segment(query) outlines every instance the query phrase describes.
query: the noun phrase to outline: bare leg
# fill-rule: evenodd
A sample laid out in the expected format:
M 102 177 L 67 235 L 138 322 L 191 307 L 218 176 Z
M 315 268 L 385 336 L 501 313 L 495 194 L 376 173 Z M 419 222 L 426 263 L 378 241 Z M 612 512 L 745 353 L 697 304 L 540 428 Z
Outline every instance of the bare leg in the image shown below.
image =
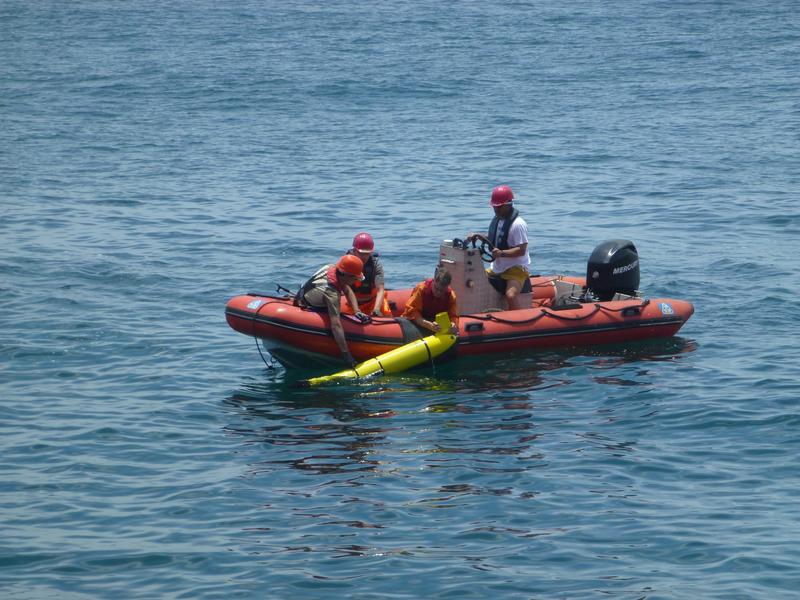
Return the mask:
M 515 280 L 508 280 L 505 295 L 508 305 L 509 310 L 517 310 L 521 308 L 519 305 L 519 294 L 523 285 L 522 282 Z

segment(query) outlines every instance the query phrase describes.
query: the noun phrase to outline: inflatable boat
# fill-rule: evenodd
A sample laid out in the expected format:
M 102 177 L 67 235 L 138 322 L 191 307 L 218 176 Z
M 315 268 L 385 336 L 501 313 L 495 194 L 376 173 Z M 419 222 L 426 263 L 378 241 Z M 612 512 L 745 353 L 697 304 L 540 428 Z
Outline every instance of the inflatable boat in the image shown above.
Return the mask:
M 693 314 L 693 305 L 688 301 L 670 298 L 646 298 L 639 291 L 639 259 L 634 244 L 627 240 L 611 240 L 596 247 L 588 262 L 586 278 L 561 275 L 532 275 L 520 295 L 522 309 L 508 310 L 504 295 L 494 287 L 487 276 L 482 260 L 491 260 L 487 248 L 456 239 L 443 241 L 438 264 L 446 266 L 452 277 L 451 286 L 456 293 L 460 315 L 457 341 L 442 357 L 503 354 L 524 350 L 559 347 L 587 347 L 605 344 L 616 344 L 675 335 Z M 250 293 L 230 298 L 225 309 L 227 322 L 235 331 L 257 338 L 272 357 L 286 367 L 308 367 L 326 363 L 341 363 L 341 354 L 331 333 L 328 314 L 295 306 L 293 294 L 278 295 Z M 351 354 L 359 361 L 370 359 L 428 335 L 410 322 L 399 317 L 411 292 L 411 288 L 387 291 L 392 316 L 372 317 L 364 323 L 352 316 L 342 314 L 342 323 Z

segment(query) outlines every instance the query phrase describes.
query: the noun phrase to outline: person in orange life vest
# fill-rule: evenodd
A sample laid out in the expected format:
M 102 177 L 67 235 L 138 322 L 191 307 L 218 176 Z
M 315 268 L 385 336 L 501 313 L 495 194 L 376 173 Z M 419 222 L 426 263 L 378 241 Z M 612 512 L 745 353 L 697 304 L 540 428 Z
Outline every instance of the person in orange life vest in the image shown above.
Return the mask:
M 349 314 L 356 314 L 360 312 L 377 316 L 391 315 L 391 311 L 385 291 L 384 282 L 384 270 L 381 262 L 374 250 L 374 240 L 370 234 L 363 232 L 354 237 L 352 247 L 347 253 L 358 257 L 363 261 L 364 280 L 355 282 L 353 290 L 357 304 L 348 301 L 348 305 L 342 306 L 342 311 Z
M 525 282 L 529 277 L 530 257 L 528 251 L 527 224 L 513 206 L 514 194 L 508 185 L 501 185 L 494 188 L 491 195 L 490 204 L 493 208 L 495 215 L 489 227 L 488 237 L 481 234 L 473 233 L 468 234 L 468 238 L 476 237 L 491 244 L 494 248 L 492 252 L 493 261 L 487 271 L 488 277 L 502 279 L 505 286 L 505 295 L 509 310 L 519 309 L 519 294 Z
M 458 316 L 456 295 L 450 287 L 451 275 L 440 265 L 436 270 L 434 277 L 419 283 L 414 289 L 405 306 L 404 312 L 401 316 L 410 320 L 422 329 L 426 329 L 434 333 L 439 331 L 440 327 L 435 321 L 436 314 L 440 312 L 447 312 L 451 321 L 451 327 L 450 332 L 457 335 L 459 318 Z
M 360 259 L 352 255 L 346 254 L 339 259 L 336 265 L 326 265 L 317 270 L 314 274 L 301 288 L 297 295 L 297 305 L 314 310 L 327 310 L 330 320 L 331 331 L 346 363 L 351 367 L 355 366 L 356 362 L 349 351 L 341 322 L 340 311 L 341 296 L 357 281 L 363 280 L 363 264 Z

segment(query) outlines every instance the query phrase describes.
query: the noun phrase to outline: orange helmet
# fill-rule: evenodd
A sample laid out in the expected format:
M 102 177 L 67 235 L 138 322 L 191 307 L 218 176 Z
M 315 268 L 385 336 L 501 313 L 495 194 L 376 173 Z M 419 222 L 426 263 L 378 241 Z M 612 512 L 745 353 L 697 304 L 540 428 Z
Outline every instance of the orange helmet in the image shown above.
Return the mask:
M 501 185 L 494 188 L 491 195 L 490 206 L 497 207 L 513 202 L 514 196 L 511 188 L 507 185 Z
M 346 254 L 340 258 L 336 265 L 337 270 L 341 271 L 341 272 L 355 277 L 359 280 L 363 280 L 364 276 L 362 271 L 363 265 L 362 261 L 356 255 Z
M 363 232 L 356 235 L 353 240 L 353 248 L 358 251 L 363 252 L 372 252 L 374 249 L 374 241 L 372 236 L 368 233 Z

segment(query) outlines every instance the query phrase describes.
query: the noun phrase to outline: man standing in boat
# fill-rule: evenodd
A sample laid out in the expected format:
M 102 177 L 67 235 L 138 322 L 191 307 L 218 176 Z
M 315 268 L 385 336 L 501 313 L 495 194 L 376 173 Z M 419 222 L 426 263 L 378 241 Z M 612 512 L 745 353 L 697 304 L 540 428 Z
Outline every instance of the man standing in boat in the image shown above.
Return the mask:
M 355 256 L 350 254 L 344 254 L 335 265 L 326 265 L 318 270 L 301 288 L 296 297 L 297 306 L 314 310 L 327 310 L 329 316 L 331 331 L 346 363 L 351 367 L 355 366 L 356 362 L 348 348 L 340 317 L 340 304 L 342 295 L 357 282 L 364 280 L 362 260 Z
M 356 256 L 362 260 L 364 280 L 355 282 L 353 289 L 358 306 L 349 306 L 349 302 L 343 309 L 346 314 L 360 312 L 376 316 L 391 315 L 389 304 L 385 294 L 383 266 L 378 256 L 374 251 L 374 240 L 369 233 L 361 232 L 354 237 L 352 247 L 347 253 Z
M 509 311 L 519 309 L 519 294 L 524 284 L 529 278 L 530 257 L 528 251 L 528 236 L 527 224 L 513 205 L 514 195 L 509 185 L 501 185 L 494 188 L 491 195 L 490 204 L 493 208 L 495 215 L 489 227 L 488 237 L 481 234 L 473 233 L 468 234 L 468 239 L 477 238 L 487 242 L 493 246 L 492 254 L 493 260 L 487 272 L 495 287 L 504 288 Z

